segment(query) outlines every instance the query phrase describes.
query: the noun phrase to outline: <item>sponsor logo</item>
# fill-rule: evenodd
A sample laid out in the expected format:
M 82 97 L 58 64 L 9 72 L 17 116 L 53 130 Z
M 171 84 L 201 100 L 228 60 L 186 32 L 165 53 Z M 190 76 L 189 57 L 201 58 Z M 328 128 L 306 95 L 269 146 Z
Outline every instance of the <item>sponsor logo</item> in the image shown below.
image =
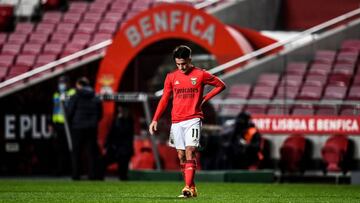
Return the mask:
M 181 84 L 180 83 L 177 79 L 174 84 L 177 85 Z

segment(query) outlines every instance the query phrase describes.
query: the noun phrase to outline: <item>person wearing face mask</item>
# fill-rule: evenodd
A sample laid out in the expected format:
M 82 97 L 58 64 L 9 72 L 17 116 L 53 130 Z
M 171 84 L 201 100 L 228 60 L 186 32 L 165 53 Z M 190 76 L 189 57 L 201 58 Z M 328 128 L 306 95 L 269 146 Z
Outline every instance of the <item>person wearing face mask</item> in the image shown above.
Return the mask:
M 76 93 L 75 89 L 70 87 L 69 78 L 65 76 L 61 76 L 58 80 L 58 84 L 57 89 L 53 95 L 53 107 L 52 120 L 52 124 L 49 128 L 53 131 L 54 139 L 55 161 L 55 175 L 59 176 L 64 175 L 70 172 L 70 155 L 67 137 L 66 137 L 64 109 L 67 105 L 70 98 L 72 96 Z
M 130 112 L 128 108 L 123 105 L 122 106 L 118 105 L 116 109 L 116 114 L 110 131 L 106 139 L 105 146 L 105 154 L 103 158 L 104 171 L 108 165 L 115 162 L 118 164 L 118 175 L 120 180 L 128 180 L 128 169 L 129 163 L 131 158 L 134 153 L 133 143 L 134 135 L 134 122 Z

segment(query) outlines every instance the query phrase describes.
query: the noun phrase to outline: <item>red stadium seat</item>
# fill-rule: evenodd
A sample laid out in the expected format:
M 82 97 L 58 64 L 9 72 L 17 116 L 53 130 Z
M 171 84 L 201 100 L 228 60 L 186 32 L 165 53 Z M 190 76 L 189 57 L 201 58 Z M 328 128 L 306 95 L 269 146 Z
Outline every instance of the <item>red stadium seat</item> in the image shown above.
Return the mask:
M 248 105 L 245 107 L 245 111 L 253 115 L 265 115 L 267 111 L 267 105 Z
M 2 52 L 1 52 L 2 54 L 11 55 L 16 55 L 21 52 L 22 46 L 22 44 L 17 44 L 8 43 L 4 44 L 2 48 Z
M 336 61 L 336 63 L 342 63 L 351 64 L 355 64 L 358 58 L 358 52 L 345 52 L 341 51 L 340 53 L 339 51 Z
M 347 97 L 347 100 L 354 100 L 359 101 L 360 99 L 360 85 L 358 86 L 353 86 L 351 87 Z
M 65 23 L 75 23 L 75 24 L 81 21 L 82 19 L 82 13 L 66 13 L 63 15 L 62 22 Z
M 54 61 L 57 59 L 57 55 L 53 54 L 42 54 L 38 56 L 37 61 L 36 59 L 35 67 L 39 67 Z
M 315 110 L 313 108 L 303 107 L 296 106 L 293 108 L 292 115 L 313 115 L 315 114 Z
M 15 66 L 25 66 L 30 68 L 34 66 L 35 65 L 35 61 L 37 56 L 36 54 L 24 54 L 22 55 L 18 55 L 15 62 Z
M 22 44 L 26 42 L 28 38 L 28 34 L 18 33 L 12 33 L 10 34 L 9 34 L 7 42 L 13 44 Z
M 28 34 L 32 32 L 33 32 L 34 28 L 34 23 L 26 22 L 18 22 L 16 25 L 15 32 L 17 33 Z
M 336 74 L 330 74 L 328 78 L 328 84 L 330 84 L 340 86 L 348 86 L 350 83 L 351 77 L 350 75 Z
M 227 98 L 245 99 L 247 99 L 250 93 L 251 87 L 251 85 L 247 84 L 235 84 L 230 86 L 230 89 L 226 97 Z
M 102 13 L 98 13 L 93 11 L 90 11 L 86 13 L 83 18 L 82 23 L 96 23 L 96 24 L 100 22 L 102 19 L 103 15 Z
M 110 23 L 106 22 L 101 22 L 98 27 L 98 33 L 113 34 L 114 34 L 116 30 L 117 32 L 118 26 L 119 25 L 115 22 Z
M 335 64 L 333 69 L 332 72 L 334 74 L 340 75 L 349 76 L 353 74 L 355 70 L 355 64 Z
M 305 81 L 303 85 L 306 86 L 316 86 L 321 87 L 325 85 L 327 81 L 327 76 L 325 75 L 308 75 L 305 79 Z
M 220 112 L 220 115 L 224 117 L 235 117 L 243 110 L 244 106 L 245 105 L 236 105 L 232 104 L 234 105 L 223 105 Z
M 336 51 L 330 50 L 317 50 L 314 57 L 314 62 L 317 63 L 327 64 L 331 64 L 335 61 L 336 55 Z
M 52 54 L 57 55 L 61 53 L 63 49 L 63 44 L 61 43 L 48 43 L 47 45 L 46 43 L 43 49 L 43 53 L 46 54 Z
M 51 37 L 50 42 L 51 43 L 64 44 L 68 42 L 69 41 L 70 41 L 71 34 L 69 33 L 60 33 L 54 32 Z
M 303 86 L 300 92 L 297 97 L 297 99 L 302 100 L 318 100 L 320 99 L 322 95 L 323 87 L 311 86 Z
M 303 75 L 288 75 L 284 74 L 281 79 L 280 84 L 280 85 L 285 86 L 301 86 L 303 79 Z
M 0 33 L 0 46 L 4 44 L 5 43 L 6 43 L 8 35 L 5 33 Z
M 41 22 L 37 24 L 35 31 L 38 33 L 50 34 L 50 33 L 54 32 L 56 25 L 56 23 L 45 22 Z
M 88 9 L 89 3 L 85 2 L 73 2 L 69 5 L 68 12 L 71 13 L 81 13 L 79 14 L 85 13 Z
M 265 73 L 260 75 L 257 81 L 257 85 L 261 85 L 276 86 L 279 80 L 280 76 L 278 73 Z
M 350 164 L 351 163 L 349 163 L 353 156 L 353 147 L 346 135 L 335 135 L 333 136 L 332 136 L 328 139 L 323 147 L 321 152 L 324 164 L 324 168 L 323 169 L 325 173 L 330 171 L 331 172 L 339 172 L 341 171 L 345 173 L 349 170 Z
M 268 111 L 267 114 L 270 115 L 289 115 L 290 113 L 291 106 L 287 105 L 271 105 L 268 107 Z
M 358 52 L 360 49 L 360 40 L 356 39 L 349 39 L 344 41 L 343 41 L 341 45 L 341 50 L 343 51 Z
M 30 54 L 35 55 L 42 52 L 42 49 L 43 45 L 41 44 L 34 44 L 28 43 L 26 44 L 25 44 L 22 50 L 22 54 Z
M 271 99 L 274 95 L 274 93 L 275 87 L 272 86 L 256 85 L 253 90 L 250 98 L 253 99 Z
M 353 77 L 353 86 L 356 85 L 356 86 L 360 86 L 360 73 L 359 75 L 360 67 L 359 69 L 358 74 Z
M 36 32 L 30 34 L 30 36 L 28 42 L 29 43 L 43 44 L 47 43 L 47 42 L 49 38 L 49 33 L 36 31 Z
M 308 75 L 321 75 L 325 76 L 331 72 L 332 66 L 331 64 L 325 64 L 317 63 L 313 63 L 310 67 L 308 73 Z
M 44 16 L 43 16 L 41 24 L 46 23 L 52 23 L 50 24 L 59 23 L 61 21 L 62 17 L 62 12 L 55 11 L 51 11 L 49 12 L 45 12 Z
M 326 87 L 325 90 L 324 94 L 323 99 L 337 99 L 341 100 L 345 98 L 347 90 L 347 87 L 343 86 L 334 86 L 330 85 Z
M 301 86 L 288 86 L 280 85 L 279 87 L 278 85 L 277 91 L 275 97 L 275 99 L 295 99 L 299 91 L 300 87 Z
M 74 23 L 60 23 L 57 25 L 56 32 L 61 33 L 70 34 L 74 32 L 76 24 Z
M 311 159 L 312 153 L 312 147 L 310 142 L 302 135 L 289 135 L 283 143 L 280 149 L 280 168 L 282 172 L 282 173 L 289 172 L 301 172 L 303 173 L 306 169 L 308 163 Z
M 76 33 L 85 34 L 89 34 L 96 33 L 97 29 L 97 24 L 95 23 L 80 23 L 77 28 Z
M 118 23 L 123 19 L 124 15 L 122 12 L 108 12 L 108 14 L 107 12 L 103 18 L 102 22 L 107 23 Z
M 286 68 L 286 74 L 291 75 L 304 75 L 307 69 L 308 63 L 304 62 L 291 62 L 290 64 L 289 62 Z
M 2 68 L 6 67 L 4 68 L 7 68 L 13 65 L 15 57 L 15 55 L 0 55 L 0 67 Z

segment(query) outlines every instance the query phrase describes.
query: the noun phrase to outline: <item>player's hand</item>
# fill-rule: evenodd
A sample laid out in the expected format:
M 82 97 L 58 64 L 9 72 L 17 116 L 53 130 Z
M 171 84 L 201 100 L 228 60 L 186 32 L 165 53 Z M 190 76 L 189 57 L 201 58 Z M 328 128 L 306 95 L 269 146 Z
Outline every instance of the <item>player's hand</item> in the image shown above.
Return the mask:
M 157 121 L 152 121 L 149 127 L 149 131 L 151 135 L 154 135 L 155 133 L 156 130 L 157 132 L 157 123 L 158 125 Z

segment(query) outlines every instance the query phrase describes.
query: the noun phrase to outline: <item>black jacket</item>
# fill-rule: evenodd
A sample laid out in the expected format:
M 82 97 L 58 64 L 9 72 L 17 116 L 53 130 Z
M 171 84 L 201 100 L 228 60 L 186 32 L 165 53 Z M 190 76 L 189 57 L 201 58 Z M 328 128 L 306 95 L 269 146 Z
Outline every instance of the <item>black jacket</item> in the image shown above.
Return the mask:
M 94 90 L 90 87 L 85 87 L 77 91 L 76 94 L 70 98 L 67 108 L 67 116 L 69 124 L 72 129 L 82 129 L 97 128 L 98 123 L 102 116 L 102 105 L 100 99 L 95 96 Z

